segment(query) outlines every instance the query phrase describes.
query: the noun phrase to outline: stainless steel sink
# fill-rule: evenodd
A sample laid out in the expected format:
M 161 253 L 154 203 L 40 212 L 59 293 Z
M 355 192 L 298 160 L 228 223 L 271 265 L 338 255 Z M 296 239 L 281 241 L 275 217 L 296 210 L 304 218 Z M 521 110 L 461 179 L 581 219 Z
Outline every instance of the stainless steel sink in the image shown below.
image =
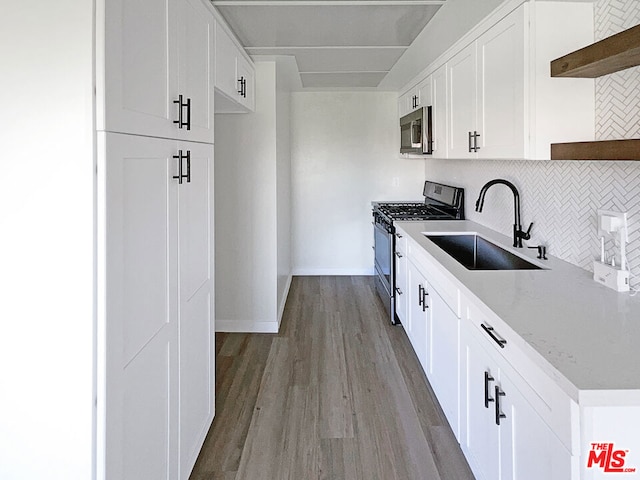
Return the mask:
M 542 268 L 506 250 L 476 234 L 425 234 L 426 237 L 469 270 L 536 270 Z

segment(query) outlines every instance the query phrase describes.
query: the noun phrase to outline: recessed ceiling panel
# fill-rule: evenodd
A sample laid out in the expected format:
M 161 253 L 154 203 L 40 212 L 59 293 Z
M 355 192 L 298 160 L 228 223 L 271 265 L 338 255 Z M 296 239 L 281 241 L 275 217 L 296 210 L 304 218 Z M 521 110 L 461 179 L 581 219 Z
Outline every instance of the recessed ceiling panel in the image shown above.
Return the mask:
M 294 47 L 315 46 L 409 46 L 437 11 L 440 6 L 428 5 L 335 5 L 333 1 L 329 6 L 308 5 L 286 6 L 279 5 L 263 6 L 259 5 L 241 6 L 235 5 L 231 6 L 219 5 L 217 7 L 245 47 L 267 47 L 290 46 Z
M 376 88 L 387 72 L 359 72 L 357 73 L 302 73 L 301 76 L 303 87 L 308 88 Z
M 405 47 L 370 47 L 354 48 L 342 47 L 339 48 L 250 48 L 246 51 L 251 55 L 284 55 L 295 56 L 300 73 L 311 72 L 342 72 L 389 71 L 406 49 Z

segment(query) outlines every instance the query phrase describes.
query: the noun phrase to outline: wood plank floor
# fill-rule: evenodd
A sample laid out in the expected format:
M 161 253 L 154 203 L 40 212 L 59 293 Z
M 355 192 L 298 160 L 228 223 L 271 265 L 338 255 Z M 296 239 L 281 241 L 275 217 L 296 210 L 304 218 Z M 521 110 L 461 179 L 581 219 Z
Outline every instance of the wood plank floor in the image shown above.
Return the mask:
M 390 325 L 375 291 L 372 277 L 294 277 L 279 334 L 216 334 L 216 415 L 190 480 L 435 480 L 474 479 L 472 474 L 421 369 L 402 328 Z

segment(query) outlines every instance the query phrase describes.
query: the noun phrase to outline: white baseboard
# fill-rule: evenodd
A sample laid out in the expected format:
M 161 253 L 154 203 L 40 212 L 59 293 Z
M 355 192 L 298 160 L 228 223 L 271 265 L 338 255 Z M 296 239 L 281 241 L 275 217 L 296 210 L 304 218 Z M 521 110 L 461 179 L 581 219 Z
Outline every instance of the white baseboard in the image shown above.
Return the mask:
M 278 333 L 279 327 L 279 322 L 275 321 L 262 321 L 240 320 L 228 320 L 216 319 L 215 326 L 216 324 L 215 332 L 238 333 Z
M 216 319 L 215 328 L 215 332 L 238 333 L 278 333 L 292 280 L 292 275 L 289 275 L 286 285 L 283 297 L 281 298 L 278 312 L 277 321 L 264 321 L 242 320 L 232 320 Z
M 359 269 L 355 268 L 336 269 L 332 268 L 293 268 L 293 276 L 370 276 L 374 275 L 374 269 L 372 268 Z

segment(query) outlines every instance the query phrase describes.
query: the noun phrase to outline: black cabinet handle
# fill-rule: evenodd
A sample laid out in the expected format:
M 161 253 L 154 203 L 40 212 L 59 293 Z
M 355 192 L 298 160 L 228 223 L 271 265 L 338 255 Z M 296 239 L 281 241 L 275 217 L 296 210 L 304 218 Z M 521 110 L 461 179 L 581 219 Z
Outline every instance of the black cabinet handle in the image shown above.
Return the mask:
M 188 98 L 186 104 L 187 112 L 186 129 L 189 131 L 191 127 L 191 100 L 192 99 Z
M 468 134 L 468 150 L 471 154 L 473 152 L 473 148 L 472 141 L 473 136 L 471 131 L 469 131 Z
M 423 312 L 427 310 L 429 307 L 426 298 L 429 294 L 426 289 L 427 288 L 423 288 L 423 292 L 422 307 Z
M 173 179 L 177 179 L 179 184 L 181 185 L 183 183 L 183 179 L 184 175 L 183 176 L 182 159 L 182 150 L 180 150 L 178 155 L 174 155 L 173 158 L 178 160 L 178 174 L 177 176 L 173 176 Z
M 395 289 L 398 294 L 398 295 L 402 295 L 403 293 L 399 287 L 396 287 Z
M 187 98 L 186 102 L 184 102 L 184 97 L 181 93 L 178 97 L 178 100 L 174 100 L 173 103 L 178 105 L 178 119 L 173 121 L 174 124 L 177 124 L 179 129 L 186 127 L 187 130 L 190 130 L 191 118 L 191 99 Z M 183 110 L 186 106 L 186 122 L 184 119 Z
M 424 292 L 424 288 L 420 283 L 418 286 L 418 295 L 419 297 L 418 302 L 419 306 L 422 306 L 424 301 L 423 290 Z
M 506 414 L 501 412 L 500 401 L 500 397 L 506 396 L 505 392 L 501 390 L 499 386 L 495 386 L 495 422 L 499 427 L 501 419 L 506 418 Z
M 177 179 L 179 184 L 183 184 L 183 179 L 186 178 L 188 184 L 191 180 L 190 163 L 190 152 L 188 149 L 185 156 L 183 150 L 179 150 L 178 155 L 174 155 L 173 158 L 178 160 L 178 175 L 171 178 Z M 186 165 L 186 174 L 184 174 L 183 165 L 183 160 L 185 159 L 187 160 Z
M 238 91 L 238 94 L 243 97 L 246 98 L 246 80 L 244 76 L 241 76 L 238 80 L 238 81 L 240 88 Z
M 183 122 L 183 108 L 182 110 L 183 102 L 183 96 L 181 93 L 178 97 L 178 100 L 174 100 L 173 103 L 178 105 L 178 120 L 174 120 L 173 123 L 178 125 L 178 128 L 182 128 Z
M 484 390 L 485 388 L 484 395 L 484 402 L 485 408 L 489 408 L 489 403 L 495 401 L 493 397 L 492 399 L 489 394 L 489 389 L 490 385 L 489 384 L 495 380 L 490 374 L 488 371 L 484 371 Z
M 398 239 L 404 238 L 403 237 L 401 234 L 397 233 L 395 234 Z
M 191 161 L 190 154 L 190 150 L 187 150 L 186 158 L 187 164 L 187 173 L 186 175 L 187 183 L 190 183 L 191 181 L 191 174 L 190 159 Z
M 404 256 L 399 252 L 395 252 L 395 254 L 398 258 L 402 258 Z
M 481 323 L 481 327 L 501 348 L 505 348 L 505 346 L 507 342 L 505 339 L 500 338 L 494 333 L 495 331 L 493 327 L 486 325 L 483 323 Z

